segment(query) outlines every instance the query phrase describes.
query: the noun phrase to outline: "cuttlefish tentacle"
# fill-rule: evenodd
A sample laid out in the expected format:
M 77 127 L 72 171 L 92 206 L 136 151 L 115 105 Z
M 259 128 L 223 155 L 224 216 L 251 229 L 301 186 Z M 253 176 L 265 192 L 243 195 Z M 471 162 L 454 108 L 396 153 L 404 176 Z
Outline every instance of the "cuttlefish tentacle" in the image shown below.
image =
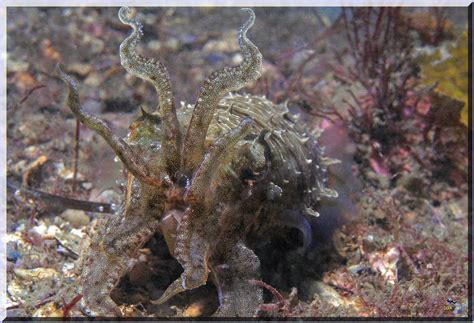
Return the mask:
M 193 200 L 204 201 L 212 180 L 224 158 L 230 158 L 229 153 L 234 147 L 244 136 L 250 132 L 253 120 L 247 117 L 242 120 L 238 126 L 226 134 L 218 138 L 209 149 L 193 176 L 191 183 L 185 194 L 185 199 L 191 201 Z
M 181 148 L 181 132 L 179 122 L 177 116 L 173 98 L 171 82 L 169 74 L 166 68 L 160 60 L 156 58 L 147 58 L 138 54 L 135 49 L 142 35 L 142 26 L 138 20 L 132 18 L 132 10 L 127 7 L 122 7 L 119 11 L 118 15 L 121 22 L 132 27 L 133 31 L 120 45 L 120 56 L 122 66 L 130 73 L 151 83 L 156 89 L 159 99 L 159 112 L 162 122 L 164 137 L 162 141 L 163 153 L 169 173 L 172 175 L 177 171 L 179 167 Z
M 161 182 L 157 179 L 153 178 L 151 172 L 147 169 L 146 164 L 139 155 L 135 153 L 129 145 L 121 138 L 115 135 L 105 121 L 87 112 L 81 108 L 79 97 L 77 82 L 69 75 L 64 72 L 59 64 L 56 65 L 56 70 L 59 76 L 67 85 L 69 89 L 68 102 L 68 106 L 75 115 L 83 124 L 103 137 L 128 170 L 136 177 L 140 180 L 151 185 L 161 185 Z
M 252 84 L 259 78 L 262 64 L 262 55 L 258 49 L 247 37 L 247 31 L 253 26 L 255 19 L 255 13 L 250 9 L 246 8 L 241 10 L 245 10 L 250 16 L 238 33 L 239 44 L 244 58 L 242 63 L 238 66 L 231 67 L 227 67 L 210 75 L 204 83 L 199 94 L 183 143 L 183 152 L 181 156 L 182 160 L 181 164 L 183 171 L 189 173 L 196 169 L 203 158 L 205 149 L 204 145 L 208 129 L 219 101 L 226 94 L 232 91 L 236 91 L 245 86 Z
M 198 217 L 205 217 L 207 205 L 205 202 L 206 193 L 210 183 L 223 158 L 250 130 L 252 123 L 251 118 L 244 118 L 236 128 L 219 138 L 209 150 L 200 166 L 194 176 L 192 182 L 185 195 L 185 200 L 191 205 L 185 212 L 178 227 L 173 254 L 175 258 L 182 266 L 184 270 L 183 274 L 169 286 L 162 296 L 155 302 L 160 304 L 166 301 L 175 295 L 186 290 L 195 288 L 206 283 L 208 278 L 209 268 L 208 262 L 210 245 L 208 241 L 200 235 L 200 230 L 193 225 Z
M 182 266 L 184 270 L 180 277 L 176 280 L 168 287 L 160 298 L 152 303 L 157 304 L 161 304 L 165 302 L 175 295 L 189 289 L 193 289 L 205 284 L 208 280 L 209 268 L 209 257 L 210 245 L 208 241 L 203 237 L 198 229 L 194 227 L 192 219 L 198 216 L 205 216 L 203 208 L 197 207 L 189 207 L 185 212 L 179 226 L 174 249 L 174 257 Z
M 139 212 L 133 216 L 126 216 L 126 212 L 123 208 L 121 211 L 110 218 L 106 221 L 103 220 L 99 221 L 99 230 L 97 238 L 92 239 L 91 243 L 88 248 L 84 250 L 83 259 L 85 266 L 82 271 L 81 277 L 83 298 L 81 299 L 82 309 L 91 314 L 97 316 L 118 316 L 122 315 L 120 309 L 110 297 L 110 293 L 120 280 L 126 273 L 130 266 L 132 258 L 136 257 L 138 251 L 154 234 L 158 230 L 159 222 L 155 217 Z

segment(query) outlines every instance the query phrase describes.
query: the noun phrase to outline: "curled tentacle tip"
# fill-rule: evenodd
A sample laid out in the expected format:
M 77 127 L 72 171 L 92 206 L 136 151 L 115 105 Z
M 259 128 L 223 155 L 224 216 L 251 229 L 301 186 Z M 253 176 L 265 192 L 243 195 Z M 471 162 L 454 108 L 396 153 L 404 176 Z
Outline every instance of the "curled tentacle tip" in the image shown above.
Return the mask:
M 249 8 L 241 8 L 240 11 L 244 11 L 248 12 L 251 16 L 254 15 L 255 15 L 253 10 Z
M 123 7 L 121 7 L 118 14 L 119 18 L 123 23 L 127 24 L 134 16 L 134 11 L 132 8 L 125 6 Z
M 247 31 L 252 27 L 254 23 L 256 18 L 255 14 L 253 10 L 249 8 L 241 8 L 240 11 L 244 11 L 248 13 L 249 15 L 249 17 L 245 24 L 242 26 L 241 31 L 245 33 Z
M 241 48 L 243 45 L 243 43 L 247 37 L 246 35 L 248 30 L 253 26 L 256 18 L 255 14 L 253 10 L 249 8 L 243 8 L 239 11 L 244 11 L 248 13 L 249 17 L 247 21 L 243 24 L 239 31 L 238 35 L 239 41 Z

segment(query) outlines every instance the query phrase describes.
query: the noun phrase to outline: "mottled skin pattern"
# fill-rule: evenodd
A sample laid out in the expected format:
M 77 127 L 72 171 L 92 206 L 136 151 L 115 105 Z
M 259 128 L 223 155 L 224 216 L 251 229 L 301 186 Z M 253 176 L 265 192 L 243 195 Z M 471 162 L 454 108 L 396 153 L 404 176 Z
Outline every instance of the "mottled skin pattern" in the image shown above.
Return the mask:
M 164 303 L 176 294 L 206 284 L 210 277 L 217 287 L 220 306 L 214 315 L 252 317 L 262 302 L 262 290 L 248 281 L 260 278 L 260 261 L 251 248 L 264 236 L 278 232 L 275 228 L 284 225 L 297 227 L 297 217 L 318 215 L 312 209 L 322 196 L 336 197 L 338 193 L 325 187 L 326 167 L 335 161 L 323 156 L 315 140 L 301 129 L 284 105 L 275 105 L 263 97 L 234 95 L 229 93 L 254 83 L 260 75 L 262 57 L 257 47 L 247 38 L 246 33 L 254 25 L 255 15 L 251 9 L 242 9 L 250 16 L 237 35 L 244 60 L 240 65 L 215 72 L 205 81 L 195 105 L 183 105 L 179 110 L 175 108 L 169 76 L 165 67 L 159 60 L 140 57 L 134 49 L 142 35 L 140 23 L 133 18 L 131 9 L 124 7 L 119 10 L 119 19 L 132 28 L 132 32 L 120 46 L 121 64 L 128 72 L 153 84 L 158 94 L 159 106 L 155 113 L 142 112 L 142 116 L 132 123 L 128 137 L 124 139 L 115 136 L 105 121 L 87 113 L 80 107 L 76 82 L 58 66 L 58 73 L 69 88 L 68 106 L 84 124 L 102 136 L 113 149 L 129 172 L 127 190 L 124 203 L 111 219 L 102 222 L 82 256 L 84 262 L 82 275 L 83 293 L 82 306 L 93 316 L 121 316 L 121 310 L 108 295 L 127 272 L 137 251 L 158 231 L 163 235 L 170 252 L 185 270 L 154 303 Z

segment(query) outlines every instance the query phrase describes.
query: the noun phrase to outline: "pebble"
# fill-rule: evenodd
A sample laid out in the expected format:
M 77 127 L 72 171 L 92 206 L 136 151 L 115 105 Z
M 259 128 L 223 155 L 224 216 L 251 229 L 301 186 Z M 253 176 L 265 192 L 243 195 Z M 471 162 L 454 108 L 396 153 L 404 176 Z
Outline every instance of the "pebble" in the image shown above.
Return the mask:
M 105 78 L 103 74 L 104 73 L 95 72 L 91 72 L 88 76 L 84 81 L 84 84 L 91 87 L 97 87 L 103 83 Z
M 405 212 L 403 216 L 403 221 L 408 224 L 414 224 L 416 221 L 417 217 L 417 213 L 412 211 L 407 211 L 409 212 Z
M 360 264 L 353 265 L 348 267 L 348 269 L 351 273 L 355 274 L 359 274 L 363 271 L 371 267 L 363 263 L 358 263 Z
M 40 268 L 26 269 L 16 268 L 18 269 L 14 269 L 14 272 L 17 277 L 27 280 L 30 280 L 45 279 L 58 277 L 59 273 L 55 270 L 51 268 Z
M 169 49 L 174 52 L 178 50 L 180 46 L 180 43 L 178 39 L 176 38 L 171 38 L 166 41 L 165 46 Z
M 148 42 L 148 48 L 153 51 L 159 52 L 162 48 L 162 42 L 161 42 L 157 40 L 152 40 Z
M 30 65 L 31 64 L 27 62 L 12 60 L 10 57 L 7 61 L 7 71 L 10 72 L 25 72 L 29 69 Z
M 204 46 L 202 50 L 203 53 L 225 53 L 238 52 L 240 49 L 238 43 L 235 38 L 235 32 L 227 32 L 223 34 L 222 39 L 208 41 Z
M 71 63 L 73 64 L 68 64 L 67 69 L 69 72 L 73 72 L 83 76 L 88 75 L 91 70 L 91 66 L 90 64 L 80 63 Z
M 321 299 L 334 306 L 337 307 L 344 305 L 345 302 L 336 290 L 330 286 L 322 282 L 316 281 L 312 281 L 310 285 L 309 289 L 314 293 L 318 294 L 320 298 Z
M 51 302 L 35 310 L 32 314 L 33 317 L 52 317 L 63 318 L 64 313 L 62 309 L 60 308 L 56 302 Z
M 446 211 L 448 215 L 452 217 L 456 220 L 460 220 L 466 217 L 467 217 L 468 204 L 467 197 L 466 195 L 466 197 L 460 200 L 451 202 L 446 205 Z
M 193 303 L 186 308 L 183 313 L 183 317 L 198 317 L 202 316 L 205 308 L 206 303 L 203 301 L 198 301 Z
M 77 228 L 88 225 L 90 222 L 90 218 L 86 215 L 84 211 L 78 210 L 67 210 L 60 214 L 62 218 L 70 223 L 72 227 Z
M 93 185 L 93 184 L 89 182 L 85 182 L 80 185 L 85 189 L 88 190 L 92 189 Z
M 19 161 L 19 162 L 12 165 L 11 168 L 12 173 L 17 176 L 21 176 L 24 172 L 26 168 L 27 164 L 27 162 L 28 161 L 24 160 Z
M 302 63 L 304 63 L 310 56 L 314 54 L 314 50 L 304 50 L 297 52 L 293 57 L 290 62 L 290 67 L 293 71 L 298 69 Z

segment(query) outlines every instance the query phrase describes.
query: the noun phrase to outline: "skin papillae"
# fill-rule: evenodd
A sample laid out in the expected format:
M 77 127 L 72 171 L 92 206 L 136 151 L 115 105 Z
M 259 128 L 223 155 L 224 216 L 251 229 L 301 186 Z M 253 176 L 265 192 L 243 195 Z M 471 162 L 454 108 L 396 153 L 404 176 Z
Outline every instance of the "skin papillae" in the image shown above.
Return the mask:
M 326 187 L 326 169 L 334 160 L 324 157 L 314 138 L 306 134 L 297 124 L 296 118 L 289 114 L 285 105 L 276 105 L 262 97 L 237 95 L 230 93 L 254 82 L 260 75 L 262 57 L 258 49 L 247 37 L 247 31 L 254 25 L 255 15 L 251 9 L 241 9 L 250 16 L 237 33 L 243 61 L 239 66 L 225 68 L 210 75 L 204 83 L 194 106 L 184 105 L 177 110 L 174 104 L 169 73 L 159 60 L 140 56 L 135 49 L 142 35 L 141 25 L 133 16 L 132 10 L 124 6 L 118 13 L 120 21 L 132 28 L 132 32 L 120 45 L 121 64 L 129 73 L 149 82 L 156 88 L 159 103 L 157 111 L 150 113 L 145 111 L 130 127 L 130 132 L 126 139 L 116 136 L 105 121 L 87 113 L 80 107 L 77 83 L 58 65 L 57 72 L 69 88 L 68 106 L 80 121 L 105 139 L 129 172 L 127 190 L 123 204 L 111 218 L 100 221 L 88 247 L 82 252 L 82 308 L 88 315 L 109 317 L 122 315 L 120 308 L 110 297 L 110 293 L 129 269 L 140 248 L 155 234 L 162 234 L 172 256 L 180 263 L 184 270 L 180 277 L 167 288 L 159 299 L 152 302 L 160 305 L 179 293 L 206 284 L 210 277 L 217 289 L 220 306 L 214 315 L 249 317 L 254 316 L 262 301 L 262 290 L 250 281 L 260 278 L 260 260 L 252 250 L 266 236 L 280 232 L 277 228 L 294 227 L 302 231 L 307 248 L 311 235 L 307 217 L 318 214 L 312 209 L 322 196 L 335 197 L 338 193 Z

